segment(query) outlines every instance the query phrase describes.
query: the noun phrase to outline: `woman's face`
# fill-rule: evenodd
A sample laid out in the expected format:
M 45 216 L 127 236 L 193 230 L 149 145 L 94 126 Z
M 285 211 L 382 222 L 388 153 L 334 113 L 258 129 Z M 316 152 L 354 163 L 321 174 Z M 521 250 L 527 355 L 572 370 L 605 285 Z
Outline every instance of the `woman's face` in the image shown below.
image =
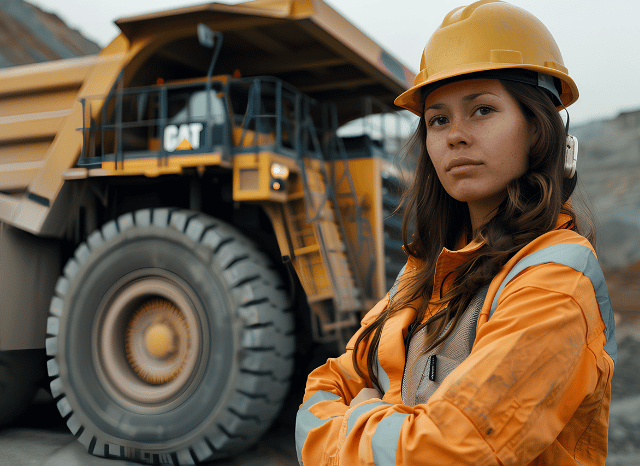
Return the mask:
M 536 134 L 535 126 L 527 120 L 520 109 L 518 102 L 506 91 L 497 79 L 471 79 L 447 84 L 431 92 L 425 100 L 426 144 L 427 150 L 441 183 L 448 194 L 457 200 L 468 204 L 472 220 L 486 221 L 506 196 L 507 185 L 524 174 L 528 168 L 528 156 Z

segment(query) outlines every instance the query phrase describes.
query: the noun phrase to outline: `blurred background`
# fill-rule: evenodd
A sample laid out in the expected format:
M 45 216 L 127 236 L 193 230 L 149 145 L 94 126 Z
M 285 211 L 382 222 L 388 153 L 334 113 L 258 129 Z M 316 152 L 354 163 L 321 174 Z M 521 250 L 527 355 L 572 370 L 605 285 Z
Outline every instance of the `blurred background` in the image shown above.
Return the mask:
M 640 6 L 637 2 L 616 0 L 605 3 L 591 0 L 512 0 L 512 3 L 533 13 L 544 23 L 555 37 L 571 75 L 580 89 L 580 100 L 570 108 L 571 133 L 579 139 L 579 191 L 574 202 L 581 211 L 592 218 L 597 231 L 597 251 L 606 276 L 615 313 L 619 351 L 612 392 L 609 465 L 636 464 L 640 453 L 640 232 L 640 87 L 637 82 L 640 71 L 640 28 L 636 25 Z M 119 33 L 114 20 L 121 17 L 186 6 L 197 2 L 178 2 L 174 0 L 94 0 L 89 2 L 78 0 L 0 0 L 0 68 L 97 53 Z M 459 4 L 459 0 L 433 2 L 421 0 L 326 0 L 329 4 L 412 70 L 417 72 L 421 52 L 428 38 L 448 12 Z

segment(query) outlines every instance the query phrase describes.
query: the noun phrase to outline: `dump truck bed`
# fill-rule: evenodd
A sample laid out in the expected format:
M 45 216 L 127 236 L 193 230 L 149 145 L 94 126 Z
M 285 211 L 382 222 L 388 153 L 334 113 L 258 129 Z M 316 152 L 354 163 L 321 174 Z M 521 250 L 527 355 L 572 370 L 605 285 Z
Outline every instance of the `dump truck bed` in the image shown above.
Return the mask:
M 216 66 L 216 73 L 233 75 L 236 70 L 243 76 L 269 75 L 279 78 L 319 101 L 346 99 L 355 102 L 364 95 L 373 96 L 392 107 L 394 97 L 413 85 L 414 73 L 324 2 L 317 0 L 258 0 L 235 5 L 212 3 L 120 19 L 116 23 L 129 40 L 134 41 L 153 32 L 170 28 L 191 27 L 196 21 L 206 22 L 214 31 L 223 32 L 224 44 Z M 183 61 L 191 63 L 199 62 L 205 72 L 210 57 L 196 47 L 182 49 L 188 52 Z M 344 121 L 361 116 L 362 109 L 357 106 L 343 105 L 340 111 L 340 120 Z M 178 47 L 163 51 L 168 55 L 177 54 Z

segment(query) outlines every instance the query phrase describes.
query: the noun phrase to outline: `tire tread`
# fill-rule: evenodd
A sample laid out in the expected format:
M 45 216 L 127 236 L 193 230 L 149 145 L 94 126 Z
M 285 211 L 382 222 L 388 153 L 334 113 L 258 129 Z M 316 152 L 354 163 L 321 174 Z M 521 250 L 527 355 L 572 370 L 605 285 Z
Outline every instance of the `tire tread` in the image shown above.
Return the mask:
M 173 451 L 153 451 L 135 450 L 136 460 L 151 463 L 170 458 L 175 465 L 191 465 L 232 454 L 245 449 L 259 439 L 275 418 L 287 393 L 293 366 L 294 341 L 292 312 L 282 281 L 266 254 L 256 249 L 255 245 L 232 226 L 203 214 L 183 209 L 155 208 L 128 213 L 108 222 L 88 236 L 65 266 L 56 286 L 50 306 L 50 315 L 47 326 L 47 355 L 51 358 L 47 364 L 52 390 L 61 415 L 67 419 L 67 426 L 89 452 L 97 456 L 130 458 L 132 449 L 103 442 L 100 434 L 80 424 L 67 397 L 60 376 L 57 357 L 57 339 L 66 296 L 83 265 L 119 236 L 134 228 L 157 228 L 174 230 L 190 240 L 196 249 L 205 251 L 210 261 L 209 267 L 220 272 L 236 306 L 236 316 L 242 324 L 240 328 L 240 359 L 228 407 L 200 438 Z

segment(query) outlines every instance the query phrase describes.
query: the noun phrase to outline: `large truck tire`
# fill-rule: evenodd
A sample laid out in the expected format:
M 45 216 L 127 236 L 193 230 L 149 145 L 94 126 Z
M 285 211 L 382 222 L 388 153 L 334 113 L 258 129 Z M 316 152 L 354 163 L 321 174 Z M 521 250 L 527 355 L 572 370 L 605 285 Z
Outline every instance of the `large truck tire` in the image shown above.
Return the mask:
M 4 427 L 18 418 L 30 405 L 37 391 L 46 379 L 45 355 L 43 349 L 29 349 L 25 350 L 0 351 L 0 427 Z
M 253 445 L 273 422 L 286 396 L 293 367 L 294 345 L 293 320 L 283 282 L 267 256 L 257 250 L 256 245 L 228 224 L 199 213 L 184 210 L 150 209 L 124 215 L 91 234 L 70 259 L 57 283 L 47 324 L 47 351 L 52 393 L 69 428 L 91 454 L 157 464 L 189 465 L 234 454 Z

